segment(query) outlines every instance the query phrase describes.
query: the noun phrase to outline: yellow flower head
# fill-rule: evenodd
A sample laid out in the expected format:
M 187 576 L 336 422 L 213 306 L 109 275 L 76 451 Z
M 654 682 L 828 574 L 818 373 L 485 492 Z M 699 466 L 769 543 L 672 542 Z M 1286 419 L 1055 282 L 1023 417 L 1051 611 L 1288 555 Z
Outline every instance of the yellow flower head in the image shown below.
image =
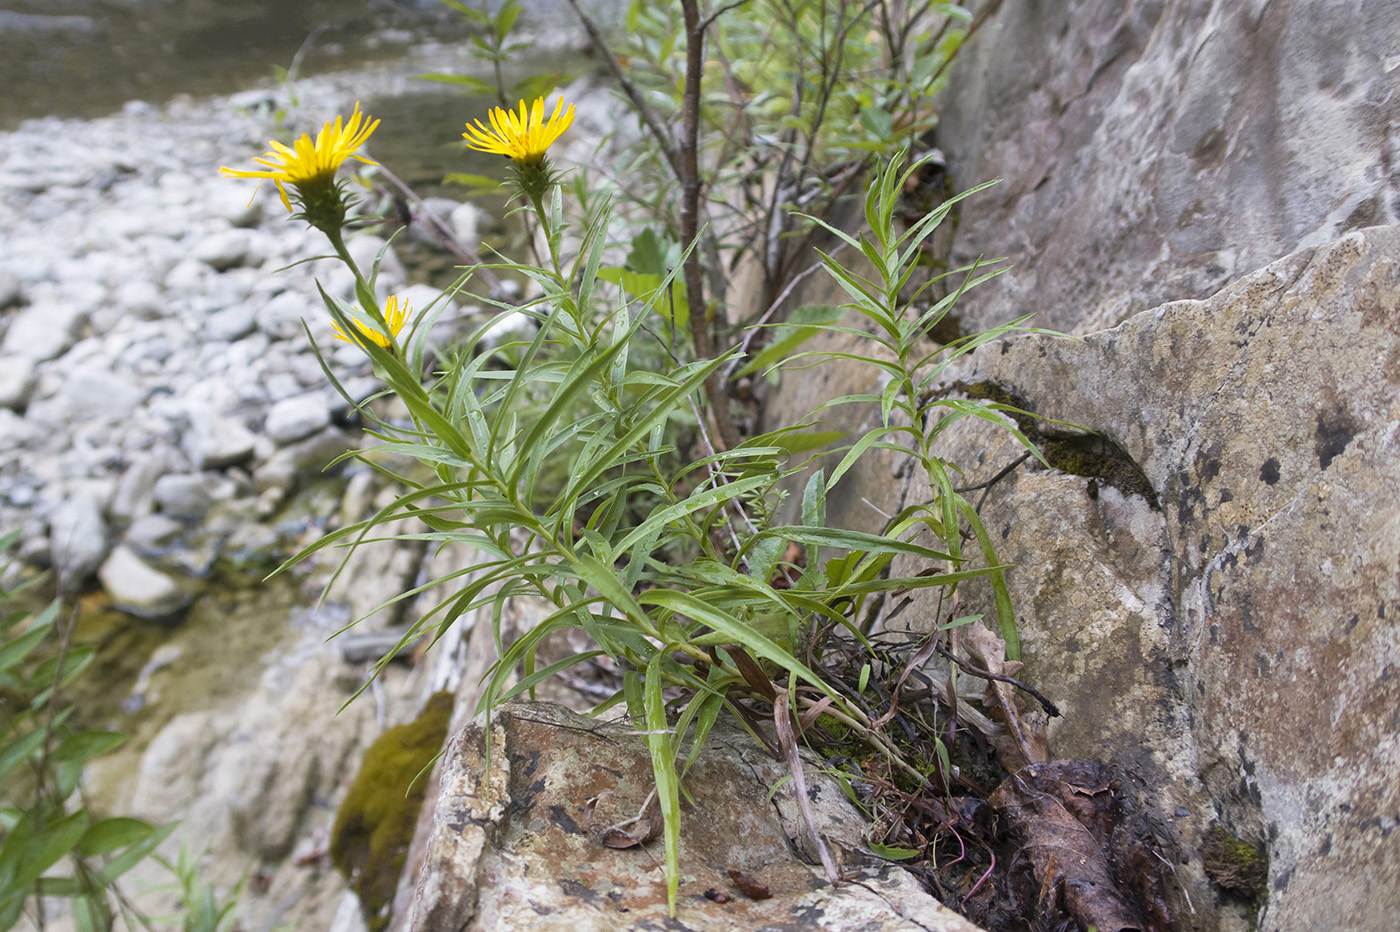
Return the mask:
M 490 130 L 478 121 L 466 124 L 467 132 L 462 134 L 471 149 L 504 155 L 522 165 L 536 165 L 542 160 L 547 150 L 572 124 L 576 108 L 570 103 L 566 111 L 561 97 L 552 115 L 546 122 L 543 97 L 536 100 L 528 112 L 525 100 L 520 101 L 518 113 L 495 107 L 488 115 L 491 125 Z
M 272 151 L 253 160 L 266 168 L 259 170 L 243 170 L 221 167 L 220 174 L 224 176 L 272 180 L 279 190 L 283 204 L 291 211 L 291 205 L 285 185 L 292 184 L 306 202 L 317 200 L 333 187 L 334 176 L 343 162 L 350 156 L 366 164 L 378 164 L 367 158 L 355 154 L 355 150 L 363 145 L 379 124 L 378 120 L 371 121 L 361 113 L 357 102 L 348 123 L 338 116 L 333 123 L 327 122 L 314 140 L 304 133 L 291 148 L 277 141 L 270 141 Z
M 390 348 L 391 338 L 380 331 L 375 324 L 368 325 L 352 317 L 352 321 L 359 332 L 352 338 L 342 330 L 338 323 L 333 323 L 334 336 L 343 341 L 363 345 L 362 337 L 385 349 Z M 391 334 L 394 338 L 400 333 L 413 310 L 405 303 L 400 311 L 397 296 L 389 296 L 385 301 L 384 318 Z

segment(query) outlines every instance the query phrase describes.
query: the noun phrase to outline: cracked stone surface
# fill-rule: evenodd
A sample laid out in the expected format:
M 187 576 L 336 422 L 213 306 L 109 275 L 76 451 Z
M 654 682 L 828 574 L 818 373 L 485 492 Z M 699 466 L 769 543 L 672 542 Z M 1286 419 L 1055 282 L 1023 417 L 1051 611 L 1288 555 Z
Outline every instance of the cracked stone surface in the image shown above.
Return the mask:
M 1117 325 L 1138 312 L 1178 298 L 1200 299 L 1298 248 L 1325 244 L 1352 230 L 1400 221 L 1400 67 L 1400 3 L 1395 0 L 1316 0 L 1304 3 L 1258 0 L 1069 0 L 1053 3 L 1005 3 L 962 51 L 951 71 L 937 135 L 959 190 L 998 177 L 1003 183 L 965 203 L 952 257 L 955 267 L 981 256 L 1009 256 L 1015 268 L 969 297 L 959 310 L 972 330 L 1035 311 L 1035 325 L 1082 334 Z
M 769 928 L 927 932 L 977 932 L 978 928 L 931 898 L 911 875 L 894 865 L 864 866 L 859 856 L 865 822 L 836 785 L 808 775 L 809 791 L 824 835 L 850 879 L 833 889 L 807 855 L 789 782 L 767 796 L 787 771 L 748 736 L 716 730 L 686 781 L 695 802 L 683 811 L 678 919 L 667 919 L 664 863 L 659 843 L 624 850 L 604 847 L 596 830 L 636 815 L 652 786 L 650 758 L 642 739 L 627 725 L 609 725 L 543 702 L 509 705 L 493 718 L 489 759 L 481 720 L 459 731 L 447 747 L 424 867 L 419 874 L 409 928 L 416 932 L 529 929 L 539 932 L 610 932 L 617 929 L 731 930 Z M 771 899 L 746 898 L 727 874 L 739 870 L 772 892 Z M 588 801 L 597 799 L 590 817 Z
M 1052 756 L 1100 758 L 1116 764 L 1142 818 L 1172 858 L 1183 928 L 1251 929 L 1249 908 L 1205 877 L 1201 853 L 1204 835 L 1215 825 L 1270 855 L 1268 887 L 1257 929 L 1389 930 L 1400 902 L 1400 592 L 1400 226 L 1357 231 L 1327 245 L 1299 250 L 1206 300 L 1170 303 L 1080 341 L 1026 335 L 986 346 L 947 378 L 1001 384 L 1041 414 L 1099 431 L 1141 466 L 1161 505 L 1085 477 L 1023 467 L 994 488 L 981 515 L 1004 563 L 1022 631 L 1025 677 L 1064 708 L 1050 734 Z M 1017 457 L 1021 447 L 995 426 L 969 419 L 950 428 L 943 454 L 966 468 L 965 485 L 986 481 Z M 933 603 L 919 599 L 895 623 L 925 629 L 937 621 Z M 993 611 L 988 591 L 972 585 L 962 592 L 964 612 Z

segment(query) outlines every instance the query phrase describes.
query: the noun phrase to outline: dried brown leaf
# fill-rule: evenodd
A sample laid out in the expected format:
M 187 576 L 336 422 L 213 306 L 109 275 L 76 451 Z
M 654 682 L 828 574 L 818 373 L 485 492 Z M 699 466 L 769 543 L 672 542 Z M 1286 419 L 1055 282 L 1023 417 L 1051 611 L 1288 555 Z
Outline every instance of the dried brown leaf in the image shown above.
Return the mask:
M 731 869 L 726 872 L 731 880 L 743 895 L 753 900 L 763 900 L 771 898 L 772 894 L 769 887 L 761 883 L 752 876 L 737 870 Z
M 1058 761 L 1028 766 L 1013 774 L 989 797 L 989 803 L 1006 819 L 1012 834 L 1020 840 L 1039 884 L 1038 910 L 1053 910 L 1060 902 L 1082 927 L 1096 926 L 1102 932 L 1123 932 L 1153 928 L 1121 890 L 1110 866 L 1104 845 L 1114 825 L 1113 796 L 1109 784 L 1099 777 L 1099 764 L 1091 761 Z
M 1000 712 L 999 716 L 1007 729 L 1009 741 L 994 742 L 1003 766 L 1011 773 L 1027 765 L 1045 762 L 1048 758 L 1043 715 L 1030 715 L 1020 712 L 1016 705 L 1014 687 L 1008 683 L 992 680 L 987 684 L 986 703 Z M 972 660 L 988 673 L 1000 676 L 1014 676 L 1024 665 L 1017 661 L 1008 662 L 1005 657 L 1005 641 L 979 621 L 963 627 L 963 644 Z

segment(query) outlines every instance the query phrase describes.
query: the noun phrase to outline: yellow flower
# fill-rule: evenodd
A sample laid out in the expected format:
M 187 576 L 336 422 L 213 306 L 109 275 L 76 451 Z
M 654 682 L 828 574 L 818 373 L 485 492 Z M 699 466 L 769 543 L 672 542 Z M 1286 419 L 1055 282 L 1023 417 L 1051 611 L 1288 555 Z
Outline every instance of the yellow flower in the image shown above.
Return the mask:
M 565 111 L 562 97 L 557 103 L 552 116 L 545 121 L 544 100 L 542 96 L 536 100 L 527 115 L 526 103 L 521 99 L 518 114 L 498 107 L 488 114 L 491 125 L 490 130 L 478 121 L 466 124 L 467 132 L 462 134 L 471 149 L 504 155 L 523 165 L 537 164 L 542 160 L 546 151 L 572 124 L 576 109 L 571 103 Z
M 314 140 L 304 133 L 291 148 L 277 141 L 270 141 L 273 151 L 253 160 L 267 168 L 260 170 L 242 170 L 220 167 L 223 176 L 272 180 L 278 188 L 284 205 L 291 212 L 291 205 L 285 185 L 292 184 L 306 201 L 312 201 L 333 187 L 334 176 L 343 162 L 350 156 L 366 164 L 378 164 L 367 158 L 355 154 L 355 150 L 363 145 L 379 124 L 378 120 L 371 121 L 359 111 L 358 101 L 348 122 L 338 116 L 333 123 L 327 122 Z
M 392 339 L 377 329 L 377 325 L 368 325 L 352 317 L 352 321 L 359 332 L 354 338 L 346 334 L 337 323 L 333 323 L 334 336 L 343 341 L 363 345 L 360 336 L 383 348 L 389 348 Z M 406 303 L 400 311 L 397 296 L 389 296 L 385 301 L 384 318 L 393 337 L 397 337 L 413 311 Z

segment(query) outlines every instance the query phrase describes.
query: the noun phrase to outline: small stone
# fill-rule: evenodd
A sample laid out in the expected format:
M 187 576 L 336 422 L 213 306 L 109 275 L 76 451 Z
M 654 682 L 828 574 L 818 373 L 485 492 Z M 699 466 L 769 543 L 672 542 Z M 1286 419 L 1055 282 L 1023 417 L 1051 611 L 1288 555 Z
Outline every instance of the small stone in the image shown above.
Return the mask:
M 471 203 L 462 203 L 451 211 L 449 222 L 460 245 L 470 252 L 479 251 L 481 231 L 491 223 L 492 219 L 485 211 Z
M 216 417 L 206 421 L 197 422 L 196 431 L 199 435 L 193 448 L 199 466 L 204 470 L 225 468 L 244 462 L 253 456 L 257 448 L 258 438 L 238 421 L 227 417 Z
M 221 178 L 210 182 L 204 205 L 210 215 L 223 218 L 234 228 L 252 228 L 257 226 L 263 218 L 265 198 L 251 197 L 247 184 L 241 180 Z
M 106 526 L 96 499 L 87 494 L 78 494 L 61 503 L 50 516 L 50 552 L 58 571 L 60 589 L 68 593 L 80 589 L 102 562 L 107 553 Z
M 17 411 L 22 409 L 27 403 L 34 381 L 35 364 L 33 360 L 23 356 L 0 357 L 0 408 L 9 408 Z
M 173 517 L 192 519 L 202 518 L 216 502 L 231 497 L 234 490 L 233 483 L 225 477 L 215 472 L 204 472 L 196 474 L 182 474 L 166 475 L 157 480 L 154 487 L 154 497 L 162 512 Z
M 0 407 L 0 452 L 26 447 L 42 433 L 38 427 L 22 418 L 9 408 Z
M 173 615 L 188 603 L 188 595 L 175 579 L 153 568 L 127 547 L 119 545 L 101 566 L 98 576 L 116 608 L 144 618 L 159 619 Z
M 156 481 L 171 468 L 170 450 L 163 449 L 144 453 L 136 456 L 118 481 L 109 511 L 116 521 L 128 521 L 149 513 L 153 507 L 154 497 L 153 492 Z
M 67 378 L 58 396 L 60 409 L 69 420 L 75 422 L 102 420 L 115 421 L 127 418 L 146 397 L 146 391 L 130 380 L 110 372 L 90 369 L 80 369 Z
M 73 343 L 87 315 L 85 311 L 75 305 L 63 303 L 47 303 L 23 310 L 11 320 L 4 344 L 4 354 L 25 356 L 37 363 L 61 356 Z
M 23 289 L 21 281 L 14 273 L 7 271 L 0 271 L 0 311 L 23 302 Z
M 159 288 L 152 282 L 144 279 L 122 282 L 115 288 L 112 301 L 120 312 L 141 320 L 156 320 L 167 316 L 170 310 L 168 302 L 163 300 Z
M 232 268 L 259 264 L 262 260 L 261 252 L 257 248 L 256 236 L 252 231 L 241 229 L 229 229 L 209 236 L 200 241 L 195 247 L 192 254 L 194 258 L 221 272 Z
M 286 340 L 300 336 L 304 338 L 303 319 L 313 317 L 319 306 L 319 302 L 313 303 L 315 297 L 291 291 L 287 291 L 273 297 L 255 312 L 255 317 L 257 328 L 275 340 Z
M 123 542 L 137 552 L 153 555 L 163 552 L 186 529 L 184 524 L 165 514 L 149 514 L 135 520 L 125 532 Z
M 301 475 L 318 474 L 333 460 L 342 454 L 358 446 L 358 436 L 335 427 L 329 427 L 320 433 L 282 449 L 255 470 L 253 478 L 255 488 L 263 493 L 274 489 L 284 495 L 293 488 Z
M 236 304 L 212 314 L 204 320 L 204 333 L 209 339 L 231 343 L 239 340 L 253 331 L 256 325 L 256 316 L 253 308 L 245 304 Z
M 264 426 L 264 433 L 277 444 L 283 446 L 309 436 L 330 424 L 331 414 L 324 392 L 310 392 L 284 399 L 274 404 L 268 413 Z
M 536 328 L 535 320 L 522 312 L 510 311 L 499 315 L 483 332 L 479 342 L 483 348 L 491 348 L 514 341 L 533 338 Z
M 433 247 L 440 247 L 442 239 L 429 216 L 429 214 L 451 230 L 450 218 L 460 203 L 452 199 L 437 197 L 429 197 L 424 199 L 421 206 L 415 205 L 412 220 L 407 231 L 408 238 L 412 241 Z

